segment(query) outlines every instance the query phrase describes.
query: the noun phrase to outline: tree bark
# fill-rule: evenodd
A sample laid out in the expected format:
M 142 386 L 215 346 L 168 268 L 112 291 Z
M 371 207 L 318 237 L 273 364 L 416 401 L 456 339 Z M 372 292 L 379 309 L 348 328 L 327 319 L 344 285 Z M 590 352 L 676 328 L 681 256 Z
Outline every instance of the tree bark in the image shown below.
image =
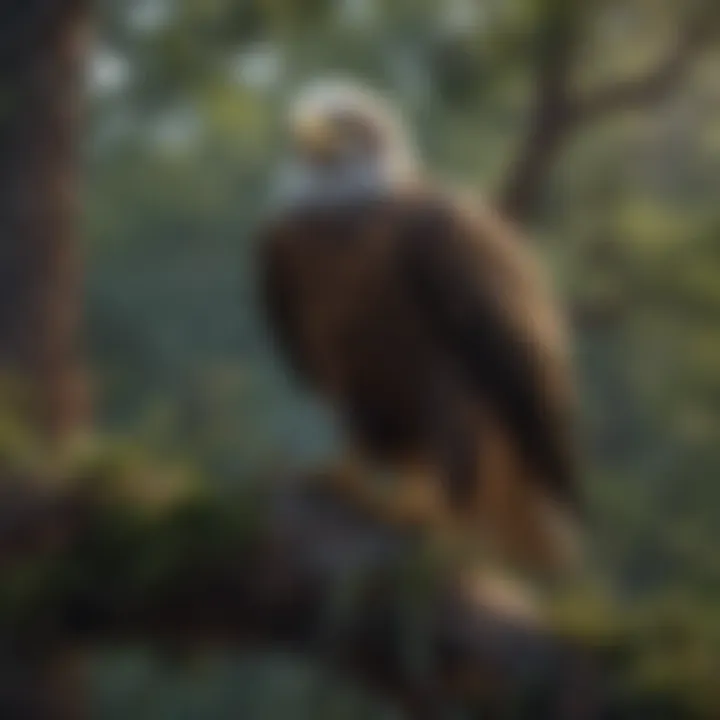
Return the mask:
M 11 0 L 0 5 L 0 411 L 10 414 L 52 447 L 63 447 L 87 420 L 85 381 L 80 350 L 81 282 L 77 243 L 78 185 L 78 146 L 83 50 L 89 7 L 83 0 Z M 12 720 L 77 720 L 83 716 L 84 685 L 80 677 L 81 665 L 64 650 L 40 654 L 13 645 L 9 629 L 0 626 L 0 716 Z
M 0 370 L 5 380 L 18 386 L 31 422 L 48 440 L 63 440 L 86 420 L 85 384 L 79 344 L 80 308 L 80 270 L 76 232 L 78 200 L 78 140 L 84 36 L 87 25 L 87 3 L 80 0 L 29 0 L 4 4 L 0 14 Z

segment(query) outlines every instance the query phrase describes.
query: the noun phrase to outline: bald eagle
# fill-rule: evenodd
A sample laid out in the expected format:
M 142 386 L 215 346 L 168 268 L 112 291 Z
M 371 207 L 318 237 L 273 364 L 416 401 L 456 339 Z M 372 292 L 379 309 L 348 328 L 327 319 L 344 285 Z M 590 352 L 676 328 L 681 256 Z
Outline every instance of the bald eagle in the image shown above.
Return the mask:
M 263 231 L 260 244 L 261 285 L 265 308 L 279 346 L 296 374 L 332 406 L 358 457 L 416 483 L 421 476 L 438 491 L 436 500 L 455 518 L 469 519 L 512 558 L 523 562 L 564 563 L 576 532 L 580 503 L 572 441 L 573 399 L 563 321 L 534 258 L 515 230 L 490 209 L 430 181 L 421 170 L 407 132 L 387 102 L 360 86 L 325 82 L 303 89 L 290 108 L 288 126 L 293 151 L 279 174 L 273 214 Z

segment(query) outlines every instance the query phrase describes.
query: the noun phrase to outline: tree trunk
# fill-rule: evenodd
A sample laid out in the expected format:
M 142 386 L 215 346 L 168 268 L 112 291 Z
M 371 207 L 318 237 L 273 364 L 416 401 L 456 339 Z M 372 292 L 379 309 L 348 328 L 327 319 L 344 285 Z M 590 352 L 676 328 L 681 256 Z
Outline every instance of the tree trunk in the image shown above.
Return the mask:
M 540 118 L 529 131 L 521 148 L 518 160 L 511 168 L 508 179 L 500 196 L 500 206 L 507 216 L 522 224 L 528 223 L 532 219 L 543 199 L 543 195 L 547 188 L 551 173 L 557 164 L 557 159 L 568 139 L 570 124 L 560 110 Z
M 86 34 L 88 3 L 83 0 L 8 0 L 0 3 L 0 413 L 14 413 L 53 448 L 62 447 L 83 427 L 87 418 L 84 375 L 79 342 L 81 280 L 76 234 L 78 178 L 78 137 L 81 97 L 83 39 Z M 0 717 L 10 720 L 75 720 L 83 716 L 84 686 L 79 676 L 82 667 L 71 650 L 48 657 L 18 656 L 5 631 L 0 636 Z
M 80 271 L 76 243 L 78 146 L 83 38 L 87 25 L 87 4 L 81 0 L 28 0 L 6 3 L 0 13 L 1 40 L 0 47 L 0 371 L 5 381 L 19 387 L 32 423 L 49 441 L 64 440 L 84 423 L 86 416 L 85 386 L 79 346 L 80 296 Z

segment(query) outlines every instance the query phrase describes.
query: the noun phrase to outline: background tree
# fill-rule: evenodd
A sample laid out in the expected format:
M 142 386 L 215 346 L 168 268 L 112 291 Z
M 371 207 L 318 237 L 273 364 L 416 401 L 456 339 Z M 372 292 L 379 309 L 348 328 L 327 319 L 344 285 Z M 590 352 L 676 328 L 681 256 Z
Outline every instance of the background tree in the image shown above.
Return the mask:
M 0 197 L 0 363 L 9 380 L 21 385 L 33 419 L 46 435 L 55 440 L 63 439 L 84 421 L 85 401 L 84 375 L 80 350 L 81 284 L 76 234 L 79 115 L 81 111 L 81 75 L 87 31 L 86 3 L 76 0 L 62 4 L 38 0 L 8 7 L 3 13 L 0 77 L 3 101 L 0 119 L 0 182 L 4 189 Z

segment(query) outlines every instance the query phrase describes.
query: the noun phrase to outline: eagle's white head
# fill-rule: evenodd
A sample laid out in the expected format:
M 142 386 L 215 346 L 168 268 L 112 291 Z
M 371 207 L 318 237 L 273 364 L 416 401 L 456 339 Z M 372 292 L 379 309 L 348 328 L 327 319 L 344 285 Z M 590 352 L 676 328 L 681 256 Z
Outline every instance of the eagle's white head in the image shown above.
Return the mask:
M 292 150 L 291 157 L 281 169 L 278 191 L 281 202 L 292 205 L 316 204 L 325 205 L 385 195 L 406 184 L 416 175 L 416 156 L 407 130 L 400 117 L 382 96 L 358 84 L 340 80 L 324 80 L 315 82 L 301 89 L 290 104 L 287 124 Z

